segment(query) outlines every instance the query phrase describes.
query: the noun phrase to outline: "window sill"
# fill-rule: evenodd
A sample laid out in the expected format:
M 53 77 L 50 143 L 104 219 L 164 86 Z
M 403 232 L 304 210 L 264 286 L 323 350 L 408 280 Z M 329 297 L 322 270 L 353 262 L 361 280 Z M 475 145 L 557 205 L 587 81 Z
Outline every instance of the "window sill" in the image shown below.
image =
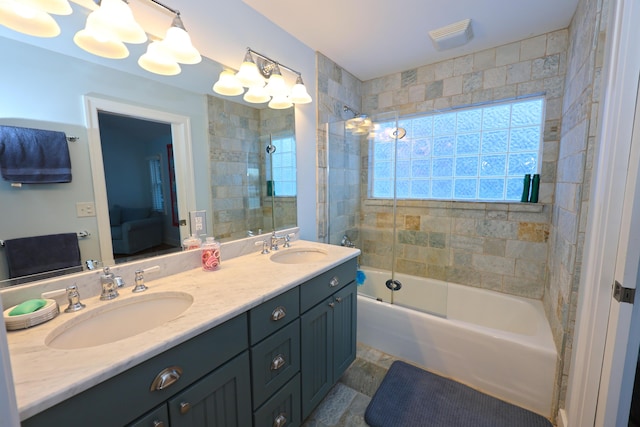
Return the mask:
M 402 199 L 397 201 L 397 206 L 402 207 L 414 207 L 454 209 L 469 210 L 494 211 L 521 212 L 539 213 L 543 211 L 545 204 L 541 203 L 505 202 L 493 202 L 455 201 L 431 200 L 412 200 Z M 394 201 L 390 199 L 364 199 L 365 206 L 392 206 Z

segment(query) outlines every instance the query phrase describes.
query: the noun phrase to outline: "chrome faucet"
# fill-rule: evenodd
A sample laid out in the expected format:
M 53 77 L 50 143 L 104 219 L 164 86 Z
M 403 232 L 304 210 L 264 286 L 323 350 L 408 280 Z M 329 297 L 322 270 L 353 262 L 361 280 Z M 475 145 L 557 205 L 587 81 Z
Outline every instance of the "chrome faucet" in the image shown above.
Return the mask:
M 109 267 L 104 267 L 103 273 L 100 277 L 102 292 L 99 300 L 110 300 L 115 298 L 119 296 L 117 289 L 118 285 L 115 279 L 115 274 L 111 273 Z
M 286 248 L 290 247 L 290 242 L 291 236 L 290 234 L 282 235 L 276 235 L 275 231 L 273 231 L 271 237 L 271 250 L 275 250 L 274 251 L 279 249 L 278 244 L 281 241 L 283 241 L 283 247 Z
M 342 239 L 340 245 L 346 247 L 350 248 L 354 248 L 355 247 L 355 243 L 354 243 L 350 240 L 346 234 L 345 234 Z

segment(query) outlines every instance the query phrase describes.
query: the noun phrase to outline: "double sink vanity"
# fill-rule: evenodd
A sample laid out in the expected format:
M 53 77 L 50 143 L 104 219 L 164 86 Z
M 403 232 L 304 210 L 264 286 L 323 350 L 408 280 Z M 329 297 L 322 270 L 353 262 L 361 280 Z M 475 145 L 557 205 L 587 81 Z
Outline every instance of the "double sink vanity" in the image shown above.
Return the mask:
M 89 284 L 79 288 L 85 308 L 74 313 L 62 313 L 52 320 L 32 328 L 7 333 L 18 406 L 23 426 L 59 425 L 72 426 L 277 426 L 298 426 L 320 402 L 355 358 L 356 336 L 356 259 L 360 250 L 306 241 L 294 241 L 290 246 L 264 255 L 256 250 L 228 259 L 222 247 L 223 261 L 219 271 L 207 272 L 195 266 L 199 259 L 199 250 L 177 254 L 192 267 L 161 277 L 150 274 L 146 278 L 147 291 L 131 293 L 133 278 L 123 276 L 127 282 L 116 299 L 104 302 L 99 299 L 99 272 L 82 273 L 96 284 L 88 296 Z M 155 260 L 167 272 L 172 256 Z

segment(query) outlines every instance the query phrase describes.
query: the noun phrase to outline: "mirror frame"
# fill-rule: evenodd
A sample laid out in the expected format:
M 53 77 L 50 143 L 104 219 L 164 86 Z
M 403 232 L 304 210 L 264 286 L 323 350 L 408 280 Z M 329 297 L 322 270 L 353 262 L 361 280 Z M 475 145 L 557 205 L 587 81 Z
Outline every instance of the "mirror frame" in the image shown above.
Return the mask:
M 92 171 L 94 195 L 96 206 L 96 212 L 99 244 L 103 265 L 115 265 L 111 236 L 107 194 L 99 128 L 98 111 L 127 115 L 170 124 L 173 143 L 178 210 L 180 222 L 187 217 L 188 212 L 196 210 L 190 126 L 190 121 L 188 117 L 91 96 L 85 96 L 90 159 Z M 184 224 L 179 226 L 180 236 L 180 242 L 189 235 L 186 220 Z

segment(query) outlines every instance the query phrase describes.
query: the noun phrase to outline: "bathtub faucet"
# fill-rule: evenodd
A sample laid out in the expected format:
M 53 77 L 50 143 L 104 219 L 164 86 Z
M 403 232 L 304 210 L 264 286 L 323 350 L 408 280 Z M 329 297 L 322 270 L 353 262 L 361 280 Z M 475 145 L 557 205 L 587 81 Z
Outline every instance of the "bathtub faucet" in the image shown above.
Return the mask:
M 346 234 L 345 234 L 342 239 L 340 244 L 345 247 L 354 248 L 355 246 L 355 244 L 350 240 Z

